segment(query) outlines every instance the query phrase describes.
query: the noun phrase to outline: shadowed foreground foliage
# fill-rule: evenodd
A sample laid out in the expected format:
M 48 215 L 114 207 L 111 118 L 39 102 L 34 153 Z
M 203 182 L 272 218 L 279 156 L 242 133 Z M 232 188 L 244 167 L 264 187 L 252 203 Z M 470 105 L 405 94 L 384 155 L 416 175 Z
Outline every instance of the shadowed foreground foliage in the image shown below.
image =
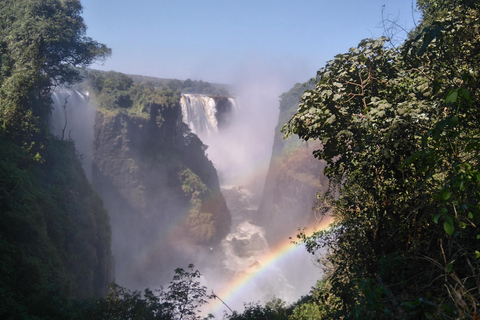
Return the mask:
M 140 319 L 144 320 L 157 319 L 175 319 L 194 320 L 201 319 L 199 308 L 203 306 L 213 296 L 207 295 L 207 288 L 201 285 L 199 279 L 201 275 L 198 270 L 194 270 L 194 265 L 190 264 L 187 271 L 181 268 L 176 269 L 173 279 L 166 290 L 162 288 L 153 291 L 147 288 L 143 293 L 138 291 L 131 291 L 116 284 L 109 285 L 110 292 L 105 299 L 97 299 L 85 301 L 78 304 L 77 309 L 82 319 L 126 319 Z
M 86 36 L 86 27 L 80 15 L 83 10 L 78 0 L 44 0 L 40 1 L 24 0 L 2 0 L 0 4 L 0 253 L 0 319 L 63 319 L 71 317 L 68 308 L 72 299 L 105 294 L 105 287 L 110 281 L 111 264 L 109 220 L 100 200 L 86 179 L 77 156 L 72 142 L 58 141 L 49 134 L 48 124 L 51 108 L 51 90 L 57 85 L 74 83 L 80 79 L 77 67 L 85 67 L 95 60 L 109 56 L 110 49 Z
M 44 140 L 43 163 L 33 160 L 30 154 L 22 148 L 0 136 L 0 210 L 1 214 L 0 235 L 0 301 L 0 318 L 5 319 L 65 318 L 65 308 L 69 303 L 69 299 L 104 295 L 111 276 L 110 230 L 109 219 L 100 199 L 91 187 L 86 178 L 74 151 L 73 143 L 54 139 Z

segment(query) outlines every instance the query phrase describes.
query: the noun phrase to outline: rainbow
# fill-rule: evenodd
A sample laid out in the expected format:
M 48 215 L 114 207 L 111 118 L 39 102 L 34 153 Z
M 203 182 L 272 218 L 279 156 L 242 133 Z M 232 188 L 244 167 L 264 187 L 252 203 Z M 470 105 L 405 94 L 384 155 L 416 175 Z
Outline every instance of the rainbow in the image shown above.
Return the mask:
M 296 232 L 292 237 L 280 243 L 271 249 L 270 252 L 260 259 L 259 264 L 256 269 L 240 274 L 224 285 L 217 291 L 212 291 L 218 298 L 209 303 L 207 307 L 206 312 L 214 315 L 218 315 L 227 310 L 234 302 L 240 300 L 246 302 L 257 302 L 255 301 L 244 301 L 245 297 L 249 298 L 249 291 L 253 284 L 260 280 L 264 275 L 268 273 L 273 269 L 281 265 L 289 260 L 295 259 L 300 254 L 304 254 L 306 251 L 305 246 L 293 244 L 291 239 L 296 239 Z M 305 230 L 308 235 L 316 231 L 325 229 L 332 221 L 332 217 L 325 217 L 320 223 L 310 227 Z

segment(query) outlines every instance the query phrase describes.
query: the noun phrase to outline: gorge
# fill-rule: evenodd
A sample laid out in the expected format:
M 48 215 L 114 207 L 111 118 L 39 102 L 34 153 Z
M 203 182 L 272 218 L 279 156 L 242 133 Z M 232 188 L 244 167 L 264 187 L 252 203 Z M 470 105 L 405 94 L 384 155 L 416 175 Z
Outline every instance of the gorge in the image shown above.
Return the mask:
M 236 99 L 226 96 L 194 94 L 178 94 L 178 100 L 158 103 L 152 98 L 141 106 L 131 92 L 135 91 L 138 96 L 153 88 L 130 82 L 123 74 L 93 74 L 83 90 L 60 90 L 53 95 L 56 106 L 52 118 L 53 130 L 59 137 L 67 131 L 81 153 L 86 172 L 90 172 L 92 185 L 101 197 L 110 215 L 112 230 L 112 249 L 115 260 L 115 281 L 121 285 L 135 289 L 164 285 L 171 276 L 171 269 L 193 263 L 201 271 L 206 285 L 224 299 L 231 308 L 241 309 L 243 302 L 268 301 L 274 297 L 290 302 L 307 293 L 319 275 L 319 271 L 304 248 L 292 245 L 288 236 L 295 236 L 297 229 L 314 224 L 312 195 L 321 190 L 321 185 L 309 182 L 318 177 L 294 171 L 306 169 L 320 173 L 317 161 L 307 166 L 301 156 L 288 161 L 291 172 L 275 168 L 274 162 L 283 152 L 281 138 L 277 133 L 273 157 L 265 190 L 263 191 L 271 154 L 270 147 L 250 145 L 255 133 L 249 114 L 255 115 L 251 105 L 238 104 Z M 306 196 L 297 201 L 284 195 L 295 189 Z M 209 306 L 210 311 L 220 316 L 223 305 Z M 300 154 L 311 154 L 311 147 L 299 146 Z M 305 272 L 300 275 L 290 270 L 302 264 Z M 306 211 L 302 218 L 289 218 L 293 213 Z M 117 102 L 110 106 L 112 96 L 116 96 Z M 267 165 L 257 167 L 260 159 Z M 113 79 L 118 83 L 108 88 Z M 91 86 L 92 79 L 96 80 L 96 87 Z M 300 99 L 296 91 L 293 100 Z M 291 201 L 287 206 L 281 201 Z M 122 102 L 129 107 L 122 108 Z

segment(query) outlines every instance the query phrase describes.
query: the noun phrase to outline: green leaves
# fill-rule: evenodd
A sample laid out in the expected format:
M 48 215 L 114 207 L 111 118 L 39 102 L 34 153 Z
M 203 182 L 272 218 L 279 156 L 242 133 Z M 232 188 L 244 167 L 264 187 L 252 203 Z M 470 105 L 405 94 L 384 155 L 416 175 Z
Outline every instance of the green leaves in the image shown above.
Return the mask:
M 454 104 L 457 100 L 458 96 L 458 89 L 454 89 L 456 90 L 452 90 L 447 96 L 445 100 L 445 104 L 448 106 L 450 106 Z
M 440 25 L 432 25 L 432 26 L 425 28 L 421 34 L 419 35 L 422 36 L 423 34 L 423 41 L 422 46 L 418 49 L 417 54 L 419 56 L 423 55 L 426 51 L 428 46 L 435 40 L 437 36 L 443 29 L 444 28 Z
M 190 263 L 188 271 L 181 268 L 175 269 L 175 274 L 166 291 L 163 288 L 153 291 L 147 288 L 143 293 L 138 291 L 131 291 L 114 283 L 109 285 L 109 292 L 106 298 L 100 298 L 93 304 L 76 311 L 87 319 L 163 319 L 187 319 L 196 320 L 203 319 L 198 309 L 206 303 L 208 299 L 212 299 L 213 296 L 207 294 L 207 288 L 200 284 L 199 279 L 201 275 L 198 270 L 193 270 L 194 266 Z
M 448 235 L 452 235 L 455 230 L 453 223 L 453 219 L 452 221 L 447 221 L 449 220 L 445 221 L 443 226 L 445 231 Z
M 448 210 L 445 208 L 441 208 L 441 213 L 434 215 L 434 220 L 433 218 L 434 223 L 438 224 L 440 218 L 444 219 L 445 220 L 443 224 L 444 231 L 449 235 L 451 235 L 454 233 L 455 229 L 454 225 L 457 220 L 455 217 L 448 214 Z
M 451 116 L 453 117 L 449 117 L 445 120 L 447 121 L 447 126 L 452 127 L 452 128 L 458 125 L 459 121 L 459 120 L 458 116 Z
M 444 188 L 444 190 L 443 188 L 441 194 L 442 200 L 444 200 L 445 201 L 450 199 L 451 195 L 451 193 L 448 188 Z
M 327 119 L 326 122 L 328 124 L 333 124 L 335 122 L 336 118 L 336 117 L 337 116 L 333 115 Z
M 51 108 L 50 91 L 54 86 L 74 83 L 82 79 L 78 68 L 86 67 L 96 60 L 106 58 L 112 52 L 107 47 L 85 36 L 86 27 L 81 16 L 82 6 L 78 0 L 65 1 L 55 0 L 42 1 L 22 0 L 5 0 L 0 3 L 0 55 L 2 60 L 0 74 L 0 126 L 9 136 L 20 144 L 25 144 L 29 145 L 33 142 L 38 142 L 46 135 Z M 35 155 L 37 150 L 32 150 Z
M 399 317 L 416 318 L 423 316 L 443 318 L 453 317 L 458 305 L 444 285 L 466 292 L 473 292 L 480 283 L 466 280 L 475 277 L 480 263 L 471 259 L 478 248 L 478 227 L 480 223 L 480 86 L 480 18 L 478 2 L 471 11 L 467 6 L 446 5 L 444 1 L 421 1 L 450 10 L 437 10 L 438 20 L 416 30 L 418 36 L 410 38 L 398 51 L 384 48 L 381 40 L 364 39 L 357 47 L 337 56 L 318 72 L 319 78 L 315 89 L 303 97 L 297 112 L 284 127 L 287 132 L 296 133 L 303 139 L 320 139 L 324 146 L 313 154 L 327 163 L 326 173 L 333 183 L 330 192 L 337 195 L 326 200 L 333 213 L 337 229 L 335 239 L 315 238 L 328 243 L 332 253 L 327 259 L 335 271 L 330 276 L 336 292 L 350 308 L 346 317 L 380 318 L 369 313 L 373 309 L 362 307 L 367 303 L 373 307 L 376 303 L 398 315 L 400 303 L 388 304 L 395 298 L 410 296 L 405 302 L 408 306 Z M 432 265 L 427 278 L 445 281 L 414 293 L 410 289 L 419 286 L 412 279 L 420 277 L 412 271 L 426 262 Z M 384 273 L 389 274 L 391 286 L 382 286 L 384 296 L 375 296 L 361 289 L 365 279 L 376 279 L 372 283 L 379 285 Z M 378 261 L 397 251 L 407 257 L 402 267 L 379 268 Z M 474 303 L 467 302 L 461 313 L 474 308 Z M 425 294 L 438 294 L 426 304 Z M 474 301 L 470 296 L 462 296 L 463 301 Z M 440 305 L 435 301 L 449 301 Z M 308 112 L 314 107 L 317 113 Z M 475 302 L 480 296 L 475 292 Z

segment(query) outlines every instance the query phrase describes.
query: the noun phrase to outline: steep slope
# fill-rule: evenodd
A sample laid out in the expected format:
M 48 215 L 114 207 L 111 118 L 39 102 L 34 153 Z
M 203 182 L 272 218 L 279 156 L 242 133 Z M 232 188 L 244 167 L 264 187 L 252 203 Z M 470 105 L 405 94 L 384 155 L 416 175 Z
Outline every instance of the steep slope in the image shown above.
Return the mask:
M 0 309 L 0 318 L 5 319 L 11 317 L 18 319 L 28 314 L 40 317 L 51 316 L 64 317 L 69 298 L 82 298 L 105 295 L 107 285 L 111 280 L 110 229 L 108 217 L 100 199 L 90 186 L 76 157 L 73 143 L 51 138 L 45 141 L 42 161 L 36 161 L 22 148 L 0 136 L 0 210 L 2 214 L 2 222 L 0 226 L 0 298 L 2 302 Z
M 158 88 L 132 83 L 125 75 L 112 73 L 96 76 L 97 83 L 102 82 L 97 88 L 96 98 L 100 105 L 95 119 L 92 174 L 92 184 L 100 194 L 111 216 L 113 233 L 113 249 L 116 261 L 117 281 L 134 289 L 161 283 L 170 277 L 168 271 L 188 263 L 198 262 L 197 254 L 203 250 L 210 251 L 229 231 L 231 218 L 219 186 L 216 170 L 205 154 L 206 146 L 181 122 L 180 93 L 166 88 Z M 117 80 L 117 85 L 107 86 Z
M 52 104 L 51 94 L 54 87 L 74 83 L 80 80 L 80 69 L 108 56 L 111 50 L 86 35 L 87 28 L 82 17 L 82 7 L 79 0 L 62 1 L 58 0 L 39 1 L 33 0 L 2 0 L 0 6 L 0 213 L 0 319 L 68 319 L 77 318 L 75 312 L 71 307 L 74 301 L 104 294 L 111 277 L 110 230 L 108 217 L 100 199 L 90 186 L 80 166 L 73 143 L 56 139 L 51 136 L 48 124 Z
M 275 132 L 271 161 L 260 206 L 258 211 L 259 223 L 264 226 L 267 231 L 266 236 L 270 243 L 284 240 L 299 228 L 307 227 L 323 217 L 315 214 L 316 194 L 327 191 L 328 180 L 323 175 L 324 163 L 314 158 L 312 154 L 313 150 L 318 149 L 318 144 L 301 142 L 297 137 L 291 137 L 285 140 L 281 131 L 283 126 L 297 110 L 298 103 L 304 91 L 313 88 L 313 81 L 302 84 L 297 84 L 289 91 L 281 95 L 279 120 Z

